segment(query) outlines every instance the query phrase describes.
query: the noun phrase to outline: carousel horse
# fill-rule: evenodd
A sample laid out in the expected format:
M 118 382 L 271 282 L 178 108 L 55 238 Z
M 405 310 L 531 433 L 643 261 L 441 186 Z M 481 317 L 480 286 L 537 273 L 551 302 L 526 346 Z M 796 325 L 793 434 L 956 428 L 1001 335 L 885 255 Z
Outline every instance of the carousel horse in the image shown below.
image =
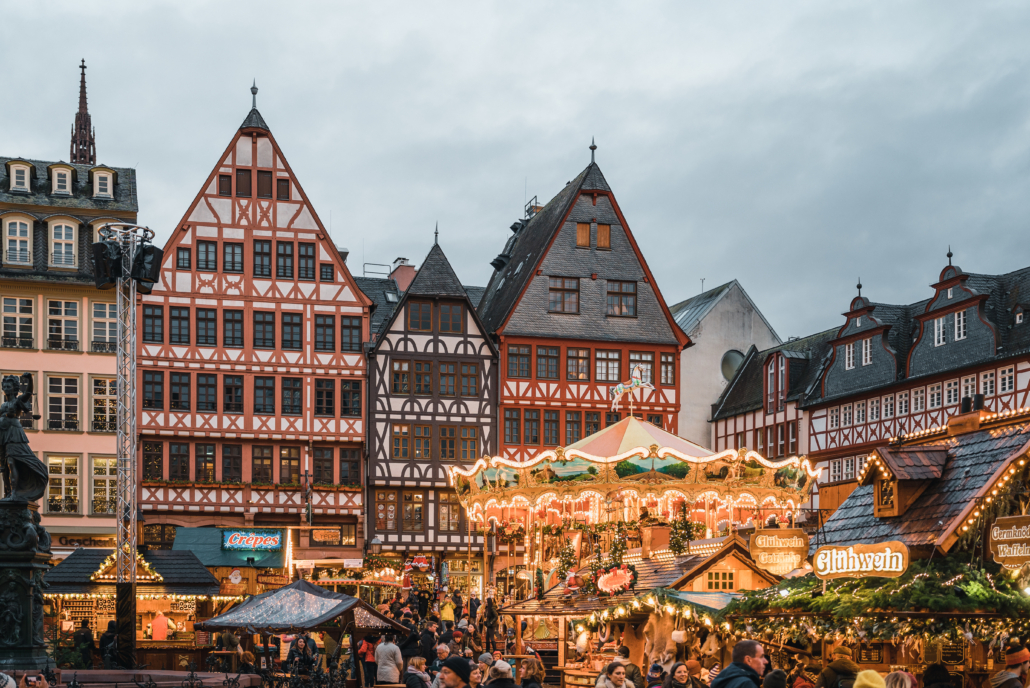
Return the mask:
M 645 388 L 655 389 L 652 383 L 642 381 L 643 365 L 638 364 L 632 369 L 631 378 L 628 382 L 622 382 L 618 384 L 611 389 L 610 393 L 613 398 L 612 407 L 612 411 L 618 411 L 621 398 L 628 393 L 632 394 L 636 389 Z

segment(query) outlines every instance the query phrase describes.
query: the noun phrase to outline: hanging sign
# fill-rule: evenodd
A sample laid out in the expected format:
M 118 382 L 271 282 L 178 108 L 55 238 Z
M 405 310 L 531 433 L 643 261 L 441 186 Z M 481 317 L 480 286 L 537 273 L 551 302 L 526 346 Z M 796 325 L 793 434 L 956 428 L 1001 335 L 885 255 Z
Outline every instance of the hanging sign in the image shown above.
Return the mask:
M 289 584 L 291 580 L 288 576 L 282 575 L 259 574 L 257 577 L 257 582 L 267 586 L 284 586 Z
M 869 645 L 863 645 L 859 647 L 857 663 L 862 664 L 883 664 L 883 646 L 879 643 L 874 643 Z
M 900 577 L 909 565 L 909 552 L 906 545 L 896 540 L 873 544 L 859 544 L 844 546 L 821 546 L 816 552 L 813 560 L 815 575 L 822 580 L 850 577 Z
M 989 548 L 995 562 L 1006 568 L 1013 569 L 1019 568 L 1030 561 L 1030 516 L 1010 516 L 997 518 L 990 529 Z
M 750 537 L 750 555 L 759 567 L 779 576 L 783 576 L 802 566 L 808 554 L 809 546 L 809 536 L 801 529 L 780 529 L 773 528 L 755 531 Z
M 223 536 L 222 545 L 222 550 L 245 550 L 278 551 L 282 549 L 282 543 L 283 534 L 281 530 L 248 530 L 226 529 L 222 531 Z

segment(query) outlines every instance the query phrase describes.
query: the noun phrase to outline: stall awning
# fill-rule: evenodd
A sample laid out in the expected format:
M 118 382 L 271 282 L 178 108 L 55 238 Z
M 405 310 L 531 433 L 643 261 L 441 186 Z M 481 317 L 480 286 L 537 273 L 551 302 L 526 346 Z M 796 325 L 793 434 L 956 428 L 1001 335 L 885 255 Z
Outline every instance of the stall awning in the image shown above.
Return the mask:
M 341 617 L 352 617 L 356 628 L 363 629 L 392 629 L 404 632 L 409 631 L 405 626 L 386 617 L 359 599 L 340 593 L 332 592 L 304 580 L 300 580 L 282 588 L 249 598 L 229 612 L 195 625 L 197 629 L 211 631 L 230 629 L 238 629 L 250 633 L 280 634 L 313 629 Z
M 285 567 L 285 546 L 276 551 L 258 550 L 226 550 L 222 549 L 223 535 L 223 528 L 200 527 L 196 528 L 177 528 L 172 551 L 192 551 L 205 567 L 238 567 L 281 568 Z M 253 564 L 248 563 L 248 558 L 253 558 Z

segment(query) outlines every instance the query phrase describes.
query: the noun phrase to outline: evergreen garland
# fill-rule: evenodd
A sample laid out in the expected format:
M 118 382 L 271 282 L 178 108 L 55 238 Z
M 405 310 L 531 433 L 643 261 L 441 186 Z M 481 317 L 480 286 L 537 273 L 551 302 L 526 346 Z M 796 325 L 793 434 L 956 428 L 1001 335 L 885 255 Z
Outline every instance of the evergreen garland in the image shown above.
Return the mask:
M 705 533 L 705 526 L 700 523 L 687 520 L 687 516 L 686 503 L 684 502 L 681 507 L 680 519 L 675 521 L 671 524 L 669 548 L 672 553 L 677 556 L 684 554 L 687 550 L 690 541 L 698 539 Z

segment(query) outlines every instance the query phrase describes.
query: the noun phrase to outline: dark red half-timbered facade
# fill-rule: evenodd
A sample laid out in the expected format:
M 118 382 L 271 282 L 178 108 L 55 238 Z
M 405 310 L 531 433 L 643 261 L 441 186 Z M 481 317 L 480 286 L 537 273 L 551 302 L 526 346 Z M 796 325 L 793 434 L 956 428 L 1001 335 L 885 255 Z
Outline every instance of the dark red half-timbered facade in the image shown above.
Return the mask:
M 633 413 L 674 433 L 680 406 L 679 355 L 689 340 L 673 319 L 612 192 L 598 166 L 593 162 L 542 208 L 531 208 L 526 219 L 517 221 L 501 254 L 491 263 L 495 268 L 479 306 L 479 315 L 499 346 L 499 454 L 509 459 L 525 460 L 546 447 L 569 445 L 631 413 L 627 399 L 617 412 L 611 408 L 610 388 L 629 379 L 635 366 L 642 366 L 643 378 L 655 387 L 638 391 Z
M 307 559 L 359 557 L 363 547 L 363 459 L 366 424 L 366 360 L 362 346 L 369 338 L 370 299 L 360 291 L 256 107 L 243 122 L 166 244 L 160 283 L 138 303 L 138 380 L 141 498 L 147 526 L 256 526 L 293 527 L 294 556 Z

